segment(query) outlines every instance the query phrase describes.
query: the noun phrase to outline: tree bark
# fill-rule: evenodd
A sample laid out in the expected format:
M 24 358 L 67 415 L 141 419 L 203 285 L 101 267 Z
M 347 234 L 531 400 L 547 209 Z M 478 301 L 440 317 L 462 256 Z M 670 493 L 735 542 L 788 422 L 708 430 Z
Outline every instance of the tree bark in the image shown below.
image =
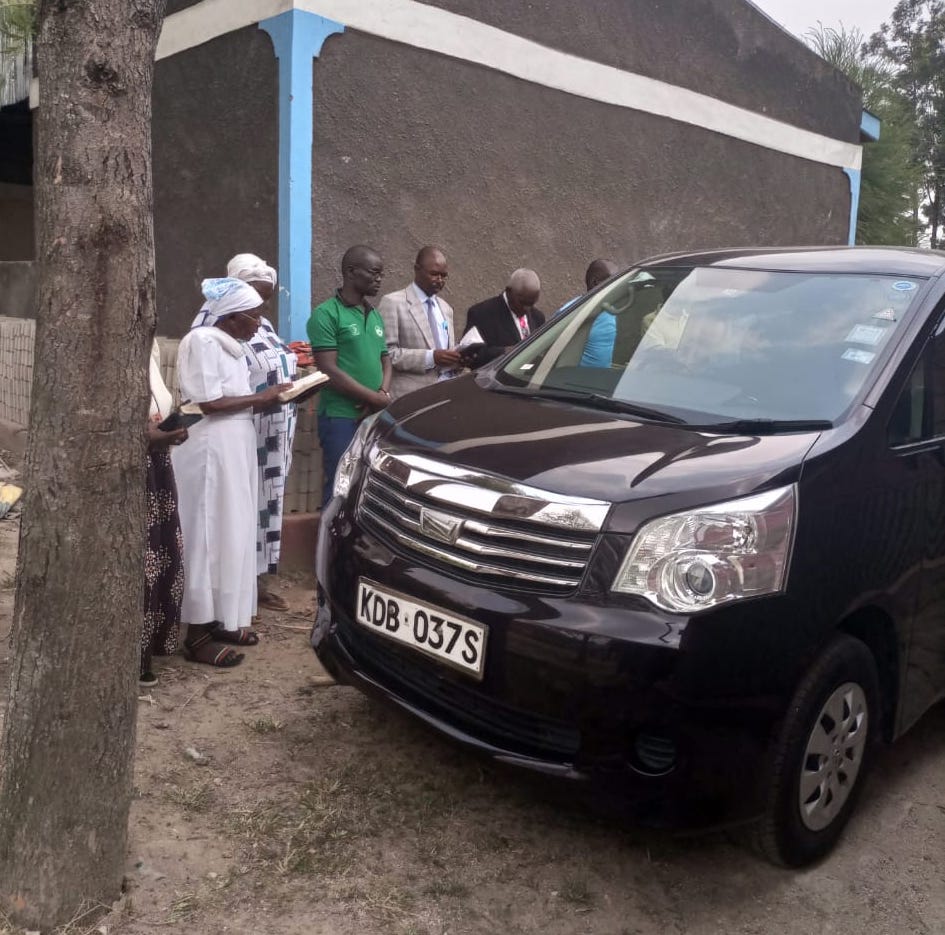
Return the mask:
M 166 0 L 41 0 L 36 52 L 41 99 L 37 114 L 35 185 L 39 271 L 35 365 L 13 628 L 13 665 L 0 757 L 0 908 L 22 926 L 45 929 L 69 920 L 80 908 L 113 902 L 121 892 L 132 785 L 139 641 L 142 614 L 145 511 L 145 427 L 148 407 L 147 362 L 155 318 L 150 122 L 154 54 Z

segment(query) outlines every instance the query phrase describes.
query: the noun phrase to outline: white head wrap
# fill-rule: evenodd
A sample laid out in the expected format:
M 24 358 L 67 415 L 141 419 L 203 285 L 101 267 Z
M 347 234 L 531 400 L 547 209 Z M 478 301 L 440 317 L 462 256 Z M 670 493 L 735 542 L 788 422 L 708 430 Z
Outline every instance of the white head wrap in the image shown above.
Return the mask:
M 235 255 L 227 265 L 227 277 L 233 277 L 248 282 L 269 282 L 274 288 L 277 282 L 277 271 L 256 255 L 249 253 Z
M 203 319 L 200 324 L 204 326 L 216 324 L 220 319 L 232 314 L 256 308 L 263 304 L 263 300 L 253 287 L 241 280 L 230 277 L 224 278 L 206 279 L 201 282 L 201 288 L 206 301 L 202 309 Z

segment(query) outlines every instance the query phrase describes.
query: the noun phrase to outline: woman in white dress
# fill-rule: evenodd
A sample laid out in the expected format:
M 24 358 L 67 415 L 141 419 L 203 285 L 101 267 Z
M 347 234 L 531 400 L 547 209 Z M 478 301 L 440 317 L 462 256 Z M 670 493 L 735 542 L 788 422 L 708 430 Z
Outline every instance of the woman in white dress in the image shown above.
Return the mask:
M 236 666 L 245 658 L 226 644 L 253 645 L 259 641 L 250 624 L 256 608 L 256 543 L 258 470 L 253 412 L 276 405 L 278 393 L 288 387 L 287 381 L 253 393 L 243 345 L 259 328 L 261 297 L 249 284 L 234 278 L 203 280 L 202 289 L 214 324 L 194 328 L 182 339 L 178 352 L 178 382 L 182 399 L 198 403 L 205 416 L 189 430 L 189 441 L 172 453 L 181 517 L 185 571 L 181 620 L 189 626 L 183 650 L 189 659 L 222 667 Z

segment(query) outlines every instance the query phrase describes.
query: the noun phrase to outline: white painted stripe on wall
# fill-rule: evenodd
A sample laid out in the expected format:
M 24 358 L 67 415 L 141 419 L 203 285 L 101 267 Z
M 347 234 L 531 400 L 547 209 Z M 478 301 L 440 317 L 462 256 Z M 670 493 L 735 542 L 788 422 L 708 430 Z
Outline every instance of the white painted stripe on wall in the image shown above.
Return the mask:
M 291 0 L 203 0 L 198 3 L 166 18 L 157 46 L 156 59 L 162 59 L 202 44 L 220 36 L 254 24 L 292 9 L 299 5 Z
M 411 0 L 297 0 L 298 7 L 337 20 L 354 29 L 491 68 L 537 84 L 593 100 L 658 115 L 806 159 L 843 168 L 860 168 L 861 147 L 810 132 L 694 91 L 564 53 L 472 19 Z
M 534 83 L 588 99 L 660 116 L 815 162 L 855 170 L 861 168 L 862 150 L 859 146 L 805 130 L 691 90 L 555 50 L 478 21 L 412 0 L 205 0 L 167 18 L 158 45 L 157 58 L 170 56 L 232 31 L 295 8 L 331 18 L 359 31 L 483 66 Z

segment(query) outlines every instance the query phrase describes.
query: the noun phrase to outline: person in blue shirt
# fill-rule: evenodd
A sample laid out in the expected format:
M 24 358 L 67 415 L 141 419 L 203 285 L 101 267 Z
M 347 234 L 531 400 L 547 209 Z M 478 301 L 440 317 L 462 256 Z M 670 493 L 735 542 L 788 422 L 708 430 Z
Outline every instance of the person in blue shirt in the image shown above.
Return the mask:
M 606 368 L 611 367 L 617 331 L 616 316 L 605 307 L 602 307 L 590 328 L 580 362 L 580 366 Z M 594 259 L 585 272 L 585 281 L 588 292 L 618 272 L 618 265 L 612 261 L 604 259 Z

